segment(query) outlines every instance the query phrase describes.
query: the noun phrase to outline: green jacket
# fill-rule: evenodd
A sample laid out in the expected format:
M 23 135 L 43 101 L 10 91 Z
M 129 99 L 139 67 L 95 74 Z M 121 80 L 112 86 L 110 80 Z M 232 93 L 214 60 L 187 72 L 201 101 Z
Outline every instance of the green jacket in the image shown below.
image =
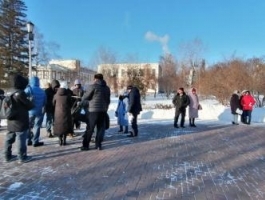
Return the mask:
M 173 105 L 174 103 L 175 108 L 179 110 L 180 109 L 186 109 L 186 107 L 190 104 L 190 100 L 188 96 L 189 95 L 186 95 L 185 91 L 181 97 L 179 93 L 178 93 L 175 95 L 172 101 Z

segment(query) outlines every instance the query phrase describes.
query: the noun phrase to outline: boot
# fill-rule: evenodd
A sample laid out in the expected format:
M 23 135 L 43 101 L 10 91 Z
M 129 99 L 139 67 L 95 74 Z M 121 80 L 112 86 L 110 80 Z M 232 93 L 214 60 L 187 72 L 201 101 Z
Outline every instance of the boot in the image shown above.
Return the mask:
M 180 126 L 181 128 L 185 128 L 184 123 L 184 121 L 185 123 L 184 118 L 181 118 Z
M 174 128 L 179 128 L 178 125 L 178 117 L 175 117 L 174 120 Z
M 62 145 L 65 146 L 66 144 L 66 139 L 67 135 L 65 134 L 64 133 L 62 140 Z
M 47 131 L 47 135 L 49 138 L 53 138 L 53 136 L 50 130 L 48 133 Z
M 195 118 L 192 118 L 192 126 L 195 127 L 196 127 L 195 122 Z
M 125 126 L 125 129 L 124 134 L 128 134 L 128 126 Z
M 123 132 L 123 126 L 120 125 L 120 128 L 118 132 L 120 133 Z
M 192 119 L 193 118 L 189 118 L 189 124 L 191 128 L 193 126 Z
M 63 144 L 63 140 L 62 136 L 57 137 L 59 138 L 59 145 L 62 146 Z

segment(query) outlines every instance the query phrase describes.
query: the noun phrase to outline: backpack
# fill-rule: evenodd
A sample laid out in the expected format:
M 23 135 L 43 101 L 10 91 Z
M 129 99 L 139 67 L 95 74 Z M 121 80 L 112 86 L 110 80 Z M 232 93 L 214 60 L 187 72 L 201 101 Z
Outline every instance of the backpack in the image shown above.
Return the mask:
M 16 104 L 13 98 L 13 95 L 17 92 L 15 92 L 10 95 L 5 96 L 1 101 L 0 114 L 0 119 L 4 119 L 13 120 L 17 114 L 18 112 L 16 108 Z

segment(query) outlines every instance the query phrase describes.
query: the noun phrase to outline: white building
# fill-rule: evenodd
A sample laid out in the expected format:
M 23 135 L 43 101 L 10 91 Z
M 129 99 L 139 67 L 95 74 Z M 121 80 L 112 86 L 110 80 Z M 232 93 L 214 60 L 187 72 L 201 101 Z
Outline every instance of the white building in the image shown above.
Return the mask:
M 146 70 L 146 69 L 150 69 L 148 71 L 150 72 L 155 79 L 151 80 L 150 79 L 149 86 L 147 92 L 151 93 L 158 92 L 159 90 L 158 78 L 159 78 L 161 71 L 161 69 L 159 63 L 121 63 L 117 64 L 102 64 L 98 66 L 98 72 L 104 74 L 104 79 L 108 82 L 112 82 L 110 79 L 114 77 L 117 81 L 118 91 L 123 90 L 127 83 L 128 77 L 128 71 L 133 69 L 134 70 L 139 70 L 139 74 L 141 73 L 143 77 Z M 108 83 L 113 92 L 114 89 L 112 84 Z
M 80 61 L 78 60 L 51 60 L 47 66 L 40 66 L 36 67 L 36 74 L 39 78 L 41 87 L 44 88 L 46 87 L 47 83 L 51 83 L 51 81 L 55 79 L 59 81 L 67 81 L 68 85 L 71 86 L 74 84 L 75 79 L 80 79 L 83 85 L 87 84 L 93 81 L 94 75 L 96 72 L 90 69 L 83 67 L 80 66 Z

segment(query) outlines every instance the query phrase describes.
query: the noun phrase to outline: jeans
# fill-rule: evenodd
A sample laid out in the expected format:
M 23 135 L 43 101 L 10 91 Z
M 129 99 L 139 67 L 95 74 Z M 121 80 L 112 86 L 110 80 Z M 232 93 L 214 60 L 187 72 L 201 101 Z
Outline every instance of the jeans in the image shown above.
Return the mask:
M 18 132 L 8 132 L 6 136 L 5 143 L 5 156 L 6 158 L 11 157 L 12 153 L 12 145 L 15 141 L 15 140 L 17 136 L 17 147 L 18 155 L 19 159 L 23 159 L 23 157 L 27 156 L 27 147 L 26 143 L 28 132 L 28 130 L 24 130 L 26 131 Z
M 46 113 L 46 130 L 47 132 L 51 132 L 52 127 L 54 122 L 54 114 L 52 113 Z
M 245 122 L 246 124 L 250 124 L 251 123 L 252 111 L 250 110 L 246 110 L 244 111 L 245 113 L 245 117 L 244 115 Z
M 33 115 L 29 116 L 30 130 L 32 128 L 33 128 L 32 133 L 33 131 L 33 136 L 30 132 L 30 131 L 29 129 L 28 138 L 29 141 L 33 140 L 33 144 L 37 144 L 39 141 L 40 134 L 40 130 L 43 120 L 43 114 L 39 115 Z

